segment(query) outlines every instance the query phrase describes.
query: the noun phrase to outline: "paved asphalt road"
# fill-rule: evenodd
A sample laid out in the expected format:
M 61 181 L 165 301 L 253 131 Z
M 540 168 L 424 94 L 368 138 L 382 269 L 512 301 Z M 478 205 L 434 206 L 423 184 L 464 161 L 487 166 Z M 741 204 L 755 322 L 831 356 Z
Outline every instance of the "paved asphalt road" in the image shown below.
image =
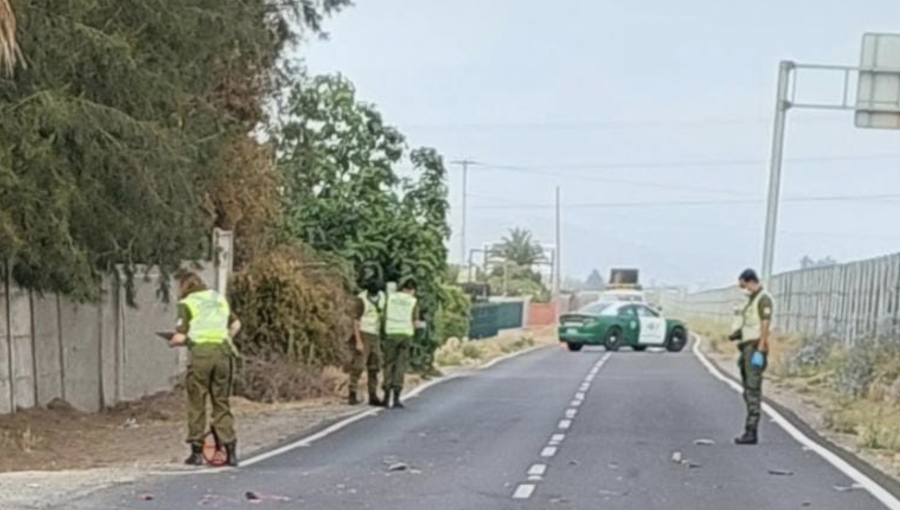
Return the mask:
M 718 510 L 748 508 L 763 509 L 872 510 L 885 508 L 864 490 L 839 491 L 834 488 L 852 486 L 848 477 L 802 447 L 778 427 L 764 419 L 761 447 L 735 447 L 730 442 L 741 425 L 743 409 L 739 395 L 709 374 L 692 354 L 619 352 L 609 356 L 597 349 L 574 354 L 547 348 L 438 385 L 408 402 L 408 410 L 385 412 L 361 420 L 317 442 L 237 471 L 212 474 L 155 476 L 137 485 L 114 489 L 61 507 L 75 510 L 225 508 L 303 508 L 321 510 L 490 510 L 527 509 Z M 290 502 L 263 501 L 250 504 L 244 493 L 290 497 Z M 410 467 L 403 471 L 388 471 L 388 465 L 399 461 Z M 153 501 L 141 501 L 139 494 L 153 494 Z M 713 440 L 716 444 L 694 444 L 697 439 Z M 673 462 L 673 452 L 680 452 L 682 463 Z

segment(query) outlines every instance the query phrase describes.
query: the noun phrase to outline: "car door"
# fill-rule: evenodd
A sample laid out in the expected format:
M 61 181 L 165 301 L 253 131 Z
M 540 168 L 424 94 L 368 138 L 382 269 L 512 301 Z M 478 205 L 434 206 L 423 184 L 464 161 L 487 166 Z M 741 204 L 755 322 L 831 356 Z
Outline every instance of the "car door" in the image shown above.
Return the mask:
M 621 323 L 624 330 L 624 334 L 623 343 L 626 345 L 633 345 L 637 343 L 639 339 L 640 325 L 635 305 L 624 305 L 619 308 L 618 314 L 619 322 Z
M 666 330 L 666 322 L 664 318 L 660 317 L 658 313 L 644 305 L 637 305 L 634 307 L 638 318 L 639 328 L 639 335 L 638 342 L 640 345 L 661 346 L 665 344 Z

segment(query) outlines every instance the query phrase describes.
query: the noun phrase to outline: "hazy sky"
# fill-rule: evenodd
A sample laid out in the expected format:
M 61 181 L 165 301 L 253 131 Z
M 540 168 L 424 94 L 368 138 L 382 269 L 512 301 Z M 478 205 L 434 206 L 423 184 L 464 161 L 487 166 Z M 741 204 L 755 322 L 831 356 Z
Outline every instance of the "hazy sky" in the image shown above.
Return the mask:
M 641 267 L 644 282 L 730 284 L 744 266 L 759 266 L 776 75 L 779 59 L 818 63 L 857 64 L 863 32 L 900 32 L 900 4 L 895 0 L 679 0 L 358 0 L 358 5 L 328 22 L 331 40 L 307 44 L 302 51 L 312 72 L 341 72 L 355 82 L 362 99 L 377 104 L 387 119 L 407 135 L 412 146 L 434 145 L 449 160 L 468 158 L 484 163 L 469 170 L 468 247 L 498 239 L 512 226 L 528 227 L 546 244 L 554 241 L 553 188 L 561 185 L 563 200 L 563 272 L 583 279 L 595 266 L 606 274 L 611 266 Z M 846 261 L 900 251 L 900 198 L 874 200 L 868 196 L 900 192 L 900 132 L 855 130 L 850 113 L 790 112 L 776 270 L 794 269 L 804 254 Z M 839 97 L 841 77 L 803 75 L 797 91 L 809 98 Z M 454 237 L 450 245 L 453 260 L 459 260 L 461 172 L 453 166 L 450 182 Z M 845 200 L 811 201 L 791 198 L 840 196 Z

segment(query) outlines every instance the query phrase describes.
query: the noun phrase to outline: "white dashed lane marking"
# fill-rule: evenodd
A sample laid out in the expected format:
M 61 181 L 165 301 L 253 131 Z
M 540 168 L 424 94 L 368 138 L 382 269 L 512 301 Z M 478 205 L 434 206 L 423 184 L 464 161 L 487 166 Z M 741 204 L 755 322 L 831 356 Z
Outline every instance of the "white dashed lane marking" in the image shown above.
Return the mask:
M 536 486 L 533 484 L 520 484 L 516 489 L 513 495 L 513 499 L 526 499 L 530 498 L 534 491 Z
M 558 430 L 568 430 L 571 426 L 578 413 L 578 409 L 583 403 L 594 379 L 604 364 L 610 357 L 612 353 L 606 353 L 593 367 L 580 386 L 569 406 L 564 411 L 565 418 L 558 422 Z M 547 469 L 548 464 L 532 464 L 527 473 L 527 481 L 532 483 L 525 483 L 518 485 L 512 496 L 513 499 L 524 500 L 531 498 L 537 487 L 537 482 L 542 481 Z M 546 446 L 541 449 L 540 456 L 545 459 L 549 459 L 555 456 L 566 437 L 565 433 L 554 433 Z
M 545 464 L 535 464 L 531 466 L 528 472 L 528 475 L 533 476 L 542 476 L 546 473 L 547 465 Z

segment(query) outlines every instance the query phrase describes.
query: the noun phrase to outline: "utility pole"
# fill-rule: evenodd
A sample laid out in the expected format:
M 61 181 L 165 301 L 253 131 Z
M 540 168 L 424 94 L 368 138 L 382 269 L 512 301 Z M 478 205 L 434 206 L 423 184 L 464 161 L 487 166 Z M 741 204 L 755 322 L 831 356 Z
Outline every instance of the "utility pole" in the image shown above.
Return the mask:
M 556 185 L 556 195 L 555 238 L 556 247 L 554 256 L 555 262 L 554 294 L 554 296 L 558 297 L 561 290 L 561 281 L 562 277 L 561 266 L 561 256 L 562 252 L 561 247 L 561 212 L 560 187 Z
M 462 166 L 462 188 L 461 211 L 460 245 L 461 261 L 462 265 L 466 263 L 466 237 L 467 215 L 467 198 L 468 176 L 468 170 L 470 165 L 477 165 L 475 161 L 464 159 L 463 160 L 453 161 L 450 164 Z

